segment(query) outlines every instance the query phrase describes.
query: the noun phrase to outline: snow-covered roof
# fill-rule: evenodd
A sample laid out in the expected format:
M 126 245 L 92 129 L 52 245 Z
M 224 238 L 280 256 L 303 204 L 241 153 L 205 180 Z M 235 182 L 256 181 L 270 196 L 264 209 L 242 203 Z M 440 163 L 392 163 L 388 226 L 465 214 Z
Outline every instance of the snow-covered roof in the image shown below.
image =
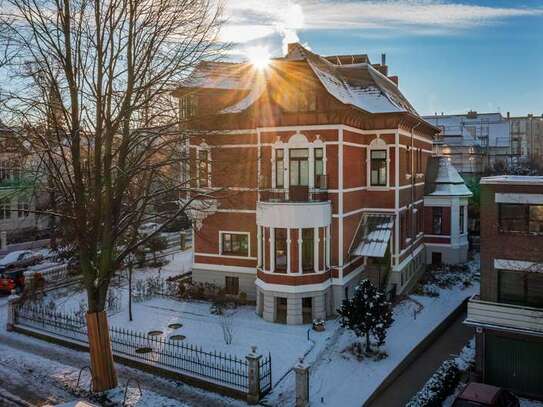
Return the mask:
M 193 88 L 222 89 L 227 90 L 250 90 L 253 85 L 254 79 L 253 75 L 247 75 L 251 68 L 249 64 L 218 62 L 213 62 L 203 61 L 198 66 L 186 80 L 182 83 L 182 87 Z
M 543 185 L 543 176 L 532 176 L 510 175 L 502 175 L 498 176 L 486 177 L 480 179 L 480 184 L 505 184 L 528 185 Z
M 329 93 L 341 102 L 361 109 L 370 113 L 409 112 L 417 115 L 416 111 L 392 81 L 378 71 L 370 63 L 362 63 L 343 65 L 337 65 L 332 63 L 325 58 L 311 52 L 296 43 L 285 59 L 305 59 L 317 77 Z
M 386 252 L 391 235 L 394 219 L 393 215 L 383 214 L 364 214 L 361 220 L 352 248 L 351 254 L 359 256 L 376 257 L 384 257 Z
M 338 65 L 331 62 L 325 57 L 312 53 L 299 44 L 294 44 L 285 58 L 274 59 L 271 64 L 279 64 L 283 61 L 305 60 L 329 94 L 344 104 L 350 105 L 370 113 L 408 112 L 418 115 L 413 107 L 400 91 L 395 83 L 377 70 L 369 63 L 357 63 Z M 199 65 L 192 74 L 182 85 L 183 87 L 240 90 L 250 90 L 249 94 L 240 101 L 231 106 L 224 109 L 221 113 L 239 113 L 252 105 L 264 91 L 265 77 L 249 64 L 233 63 L 205 62 Z
M 432 158 L 428 161 L 427 176 L 425 187 L 425 196 L 462 196 L 467 197 L 472 196 L 472 192 L 467 187 L 464 181 L 456 169 L 451 163 L 448 157 L 437 156 Z

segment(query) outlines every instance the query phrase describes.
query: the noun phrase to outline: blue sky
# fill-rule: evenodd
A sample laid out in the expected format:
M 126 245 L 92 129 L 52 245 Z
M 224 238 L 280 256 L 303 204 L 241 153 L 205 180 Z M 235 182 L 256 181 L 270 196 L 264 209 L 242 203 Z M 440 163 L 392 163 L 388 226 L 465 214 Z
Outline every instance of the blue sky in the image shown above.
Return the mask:
M 443 0 L 392 0 L 386 1 L 364 0 L 225 0 L 225 14 L 228 20 L 222 35 L 224 39 L 233 43 L 231 59 L 242 59 L 245 49 L 265 45 L 273 56 L 280 56 L 287 42 L 298 41 L 309 46 L 313 51 L 324 55 L 346 53 L 367 53 L 373 62 L 380 62 L 380 53 L 386 53 L 390 74 L 399 75 L 401 89 L 421 114 L 446 113 L 461 113 L 471 109 L 481 112 L 500 111 L 505 115 L 508 110 L 514 115 L 543 114 L 543 0 L 518 1 L 510 0 L 451 1 Z

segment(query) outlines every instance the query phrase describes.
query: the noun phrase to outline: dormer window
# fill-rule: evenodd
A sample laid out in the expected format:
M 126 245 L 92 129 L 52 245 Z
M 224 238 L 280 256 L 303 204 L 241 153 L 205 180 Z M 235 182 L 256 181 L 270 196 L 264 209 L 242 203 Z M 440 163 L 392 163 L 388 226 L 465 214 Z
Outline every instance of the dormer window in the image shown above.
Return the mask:
M 371 156 L 371 186 L 387 186 L 387 150 L 373 150 L 370 152 Z

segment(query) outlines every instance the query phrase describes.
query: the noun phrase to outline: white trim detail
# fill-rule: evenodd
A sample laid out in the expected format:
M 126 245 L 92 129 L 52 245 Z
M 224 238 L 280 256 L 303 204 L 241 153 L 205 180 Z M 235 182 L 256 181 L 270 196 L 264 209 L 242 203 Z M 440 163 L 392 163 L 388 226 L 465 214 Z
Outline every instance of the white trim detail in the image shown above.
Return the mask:
M 256 275 L 256 268 L 248 267 L 232 266 L 220 265 L 216 264 L 198 263 L 193 263 L 192 268 L 193 269 L 206 271 L 205 270 L 219 271 L 226 272 L 231 272 L 245 274 L 249 274 Z
M 514 260 L 498 259 L 494 259 L 494 268 L 502 270 L 524 271 L 531 272 L 538 272 L 543 273 L 543 263 L 539 263 L 527 261 Z
M 495 193 L 495 202 L 498 203 L 523 204 L 532 204 L 536 205 L 543 204 L 543 194 L 519 193 Z
M 263 290 L 268 291 L 296 294 L 297 293 L 301 293 L 317 291 L 323 291 L 331 286 L 331 280 L 329 279 L 322 283 L 317 284 L 297 285 L 293 286 L 291 285 L 273 284 L 267 283 L 257 278 L 255 282 L 256 286 Z

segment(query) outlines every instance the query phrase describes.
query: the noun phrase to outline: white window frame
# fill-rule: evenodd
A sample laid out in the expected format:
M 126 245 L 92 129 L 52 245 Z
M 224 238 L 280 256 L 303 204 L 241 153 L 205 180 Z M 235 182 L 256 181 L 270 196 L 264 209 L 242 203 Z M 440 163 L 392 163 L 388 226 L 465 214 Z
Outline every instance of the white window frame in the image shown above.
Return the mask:
M 384 140 L 379 137 L 372 140 L 366 151 L 366 185 L 368 190 L 379 191 L 388 190 L 390 187 L 390 147 Z M 376 150 L 381 151 L 386 151 L 386 185 L 382 186 L 378 186 L 372 185 L 371 180 L 371 152 Z M 397 156 L 395 160 L 398 160 Z
M 207 176 L 208 180 L 206 188 L 212 188 L 211 180 L 212 158 L 211 149 L 209 145 L 203 142 L 198 146 L 197 145 L 196 156 L 197 160 L 196 164 L 196 180 L 197 188 L 201 188 L 200 181 L 200 157 L 201 151 L 207 151 Z
M 320 139 L 320 135 L 316 135 L 316 139 L 312 142 L 308 141 L 307 137 L 301 133 L 297 132 L 289 138 L 287 143 L 282 142 L 278 137 L 277 141 L 272 145 L 271 163 L 272 179 L 272 188 L 277 189 L 276 170 L 276 150 L 281 149 L 284 151 L 283 160 L 283 164 L 285 169 L 284 176 L 284 181 L 282 189 L 288 190 L 290 186 L 290 156 L 289 151 L 292 149 L 308 149 L 309 155 L 308 161 L 309 169 L 309 189 L 315 189 L 315 165 L 314 152 L 316 148 L 322 148 L 323 152 L 323 175 L 326 176 L 327 172 L 326 144 Z
M 230 258 L 247 259 L 251 258 L 251 237 L 250 232 L 236 231 L 230 231 L 220 230 L 219 233 L 219 254 L 226 257 Z M 222 240 L 222 236 L 223 234 L 227 234 L 246 235 L 247 237 L 248 243 L 248 247 L 247 256 L 240 256 L 227 254 L 223 253 Z

